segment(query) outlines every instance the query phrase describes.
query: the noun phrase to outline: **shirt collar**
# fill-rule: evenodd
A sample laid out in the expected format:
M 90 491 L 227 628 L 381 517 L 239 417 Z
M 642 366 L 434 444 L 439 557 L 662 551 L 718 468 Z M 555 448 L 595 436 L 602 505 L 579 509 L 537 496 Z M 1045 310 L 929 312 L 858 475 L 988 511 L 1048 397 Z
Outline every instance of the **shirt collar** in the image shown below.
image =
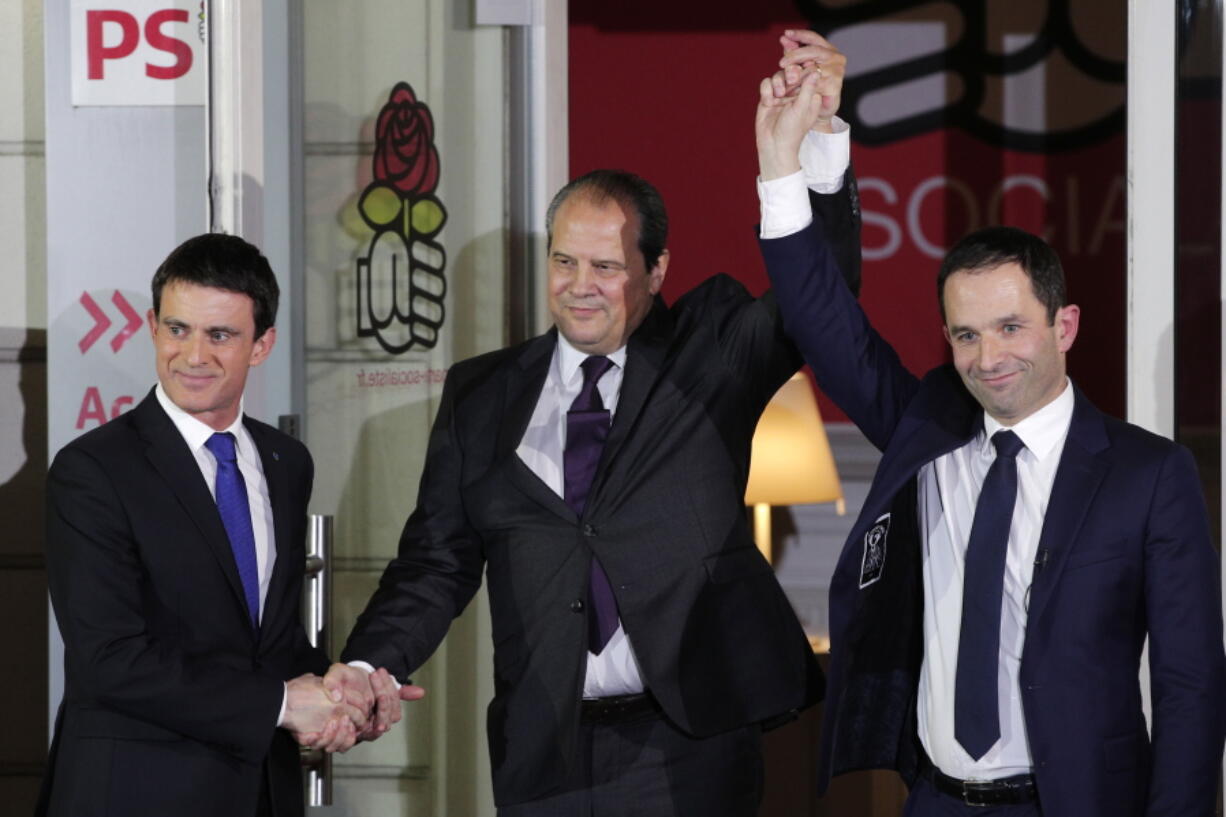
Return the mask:
M 1040 461 L 1053 452 L 1066 436 L 1070 425 L 1075 403 L 1071 381 L 1066 377 L 1065 387 L 1059 396 L 1012 427 L 1004 426 L 985 412 L 983 435 L 978 444 L 986 450 L 992 449 L 991 438 L 997 431 L 1007 428 L 1017 435 L 1034 458 Z
M 557 337 L 558 343 L 557 350 L 557 374 L 561 383 L 570 383 L 577 377 L 581 377 L 579 370 L 582 363 L 590 355 L 577 349 L 559 332 Z M 624 345 L 606 356 L 620 369 L 624 369 L 627 351 Z
M 161 406 L 174 424 L 193 453 L 198 451 L 217 430 L 197 419 L 174 403 L 165 392 L 159 381 L 155 389 L 155 394 Z M 232 433 L 236 441 L 236 449 L 240 457 L 247 453 L 243 449 L 246 444 L 246 435 L 242 433 L 243 429 L 242 422 L 243 415 L 241 399 L 239 411 L 234 423 L 222 431 Z

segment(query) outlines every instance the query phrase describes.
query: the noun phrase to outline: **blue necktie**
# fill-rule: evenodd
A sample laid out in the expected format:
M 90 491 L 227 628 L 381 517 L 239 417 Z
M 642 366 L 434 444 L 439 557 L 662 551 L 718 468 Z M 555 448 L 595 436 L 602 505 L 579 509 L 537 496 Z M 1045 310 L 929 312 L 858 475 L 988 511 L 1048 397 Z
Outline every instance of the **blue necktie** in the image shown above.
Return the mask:
M 215 488 L 216 501 L 222 522 L 228 536 L 242 585 L 252 626 L 257 630 L 259 625 L 259 581 L 253 528 L 245 483 L 237 463 L 234 436 L 227 432 L 219 432 L 212 435 L 204 444 L 217 460 L 217 471 Z
M 614 365 L 606 356 L 589 356 L 581 365 L 584 375 L 584 381 L 579 394 L 573 402 L 567 414 L 567 432 L 564 456 L 564 500 L 577 515 L 582 517 L 588 495 L 610 427 L 610 412 L 604 408 L 596 382 Z M 618 616 L 616 601 L 608 577 L 597 559 L 593 554 L 589 580 L 589 650 L 594 654 L 600 654 L 617 628 Z
M 973 759 L 979 760 L 1000 738 L 998 687 L 999 652 L 1003 585 L 1009 534 L 1017 492 L 1016 456 L 1025 445 L 1012 431 L 1000 430 L 992 438 L 997 454 L 985 478 L 977 503 L 965 558 L 962 615 L 955 683 L 955 738 Z

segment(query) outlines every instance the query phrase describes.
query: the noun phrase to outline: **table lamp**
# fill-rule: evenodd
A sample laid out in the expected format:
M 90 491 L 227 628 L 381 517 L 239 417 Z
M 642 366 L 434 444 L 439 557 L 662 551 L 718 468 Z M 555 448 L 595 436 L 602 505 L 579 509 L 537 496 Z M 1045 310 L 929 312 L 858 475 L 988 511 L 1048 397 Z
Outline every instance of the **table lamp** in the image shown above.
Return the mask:
M 771 400 L 759 421 L 752 444 L 752 457 L 745 502 L 753 507 L 755 540 L 769 562 L 772 558 L 771 529 L 771 506 L 835 502 L 839 516 L 846 512 L 839 478 L 813 390 L 806 375 L 798 372 L 781 387 Z

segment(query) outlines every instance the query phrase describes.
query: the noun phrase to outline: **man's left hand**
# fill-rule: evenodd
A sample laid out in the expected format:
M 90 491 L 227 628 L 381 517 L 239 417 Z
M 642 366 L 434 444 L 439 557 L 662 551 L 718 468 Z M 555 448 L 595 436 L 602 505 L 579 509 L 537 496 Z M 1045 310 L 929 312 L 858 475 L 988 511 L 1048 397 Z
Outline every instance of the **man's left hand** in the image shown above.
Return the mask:
M 340 694 L 346 702 L 361 701 L 359 705 L 369 716 L 365 725 L 358 733 L 358 740 L 373 741 L 385 733 L 402 718 L 401 702 L 420 699 L 426 694 L 422 687 L 410 684 L 398 685 L 386 669 L 380 668 L 371 673 L 359 667 L 337 663 L 330 668 L 324 679 L 324 686 L 330 690 L 335 700 Z
M 827 133 L 832 132 L 833 121 L 841 102 L 841 93 L 846 67 L 846 57 L 831 43 L 818 33 L 809 29 L 786 30 L 779 40 L 784 52 L 779 64 L 781 70 L 780 81 L 773 84 L 775 95 L 781 98 L 796 92 L 803 78 L 810 73 L 817 73 L 819 77 L 816 93 L 820 95 L 821 104 L 816 112 L 812 129 Z

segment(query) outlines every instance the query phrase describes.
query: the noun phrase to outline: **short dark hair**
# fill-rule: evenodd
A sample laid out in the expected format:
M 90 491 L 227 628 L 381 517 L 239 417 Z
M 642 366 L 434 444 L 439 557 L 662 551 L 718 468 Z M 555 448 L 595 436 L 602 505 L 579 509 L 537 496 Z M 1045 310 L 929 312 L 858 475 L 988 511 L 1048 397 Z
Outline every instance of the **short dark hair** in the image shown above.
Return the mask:
M 230 291 L 246 295 L 252 299 L 254 307 L 255 339 L 260 338 L 275 322 L 279 298 L 279 287 L 268 261 L 257 247 L 237 236 L 215 233 L 207 233 L 188 239 L 172 251 L 158 268 L 152 280 L 152 300 L 155 315 L 159 315 L 162 290 L 169 283 L 184 283 Z
M 964 237 L 946 254 L 938 274 L 937 285 L 942 321 L 946 320 L 943 296 L 946 281 L 952 274 L 962 271 L 974 272 L 991 270 L 1008 263 L 1015 263 L 1028 275 L 1035 297 L 1045 306 L 1049 323 L 1053 325 L 1057 311 L 1068 304 L 1064 273 L 1057 254 L 1043 239 L 1018 228 L 1005 226 L 995 226 L 979 230 Z
M 559 208 L 570 196 L 581 192 L 597 205 L 612 200 L 634 212 L 638 218 L 638 249 L 643 257 L 648 273 L 654 268 L 666 247 L 668 228 L 667 212 L 657 189 L 643 178 L 625 171 L 608 169 L 598 169 L 576 178 L 559 190 L 548 207 L 546 218 L 547 246 L 552 249 L 554 219 Z

